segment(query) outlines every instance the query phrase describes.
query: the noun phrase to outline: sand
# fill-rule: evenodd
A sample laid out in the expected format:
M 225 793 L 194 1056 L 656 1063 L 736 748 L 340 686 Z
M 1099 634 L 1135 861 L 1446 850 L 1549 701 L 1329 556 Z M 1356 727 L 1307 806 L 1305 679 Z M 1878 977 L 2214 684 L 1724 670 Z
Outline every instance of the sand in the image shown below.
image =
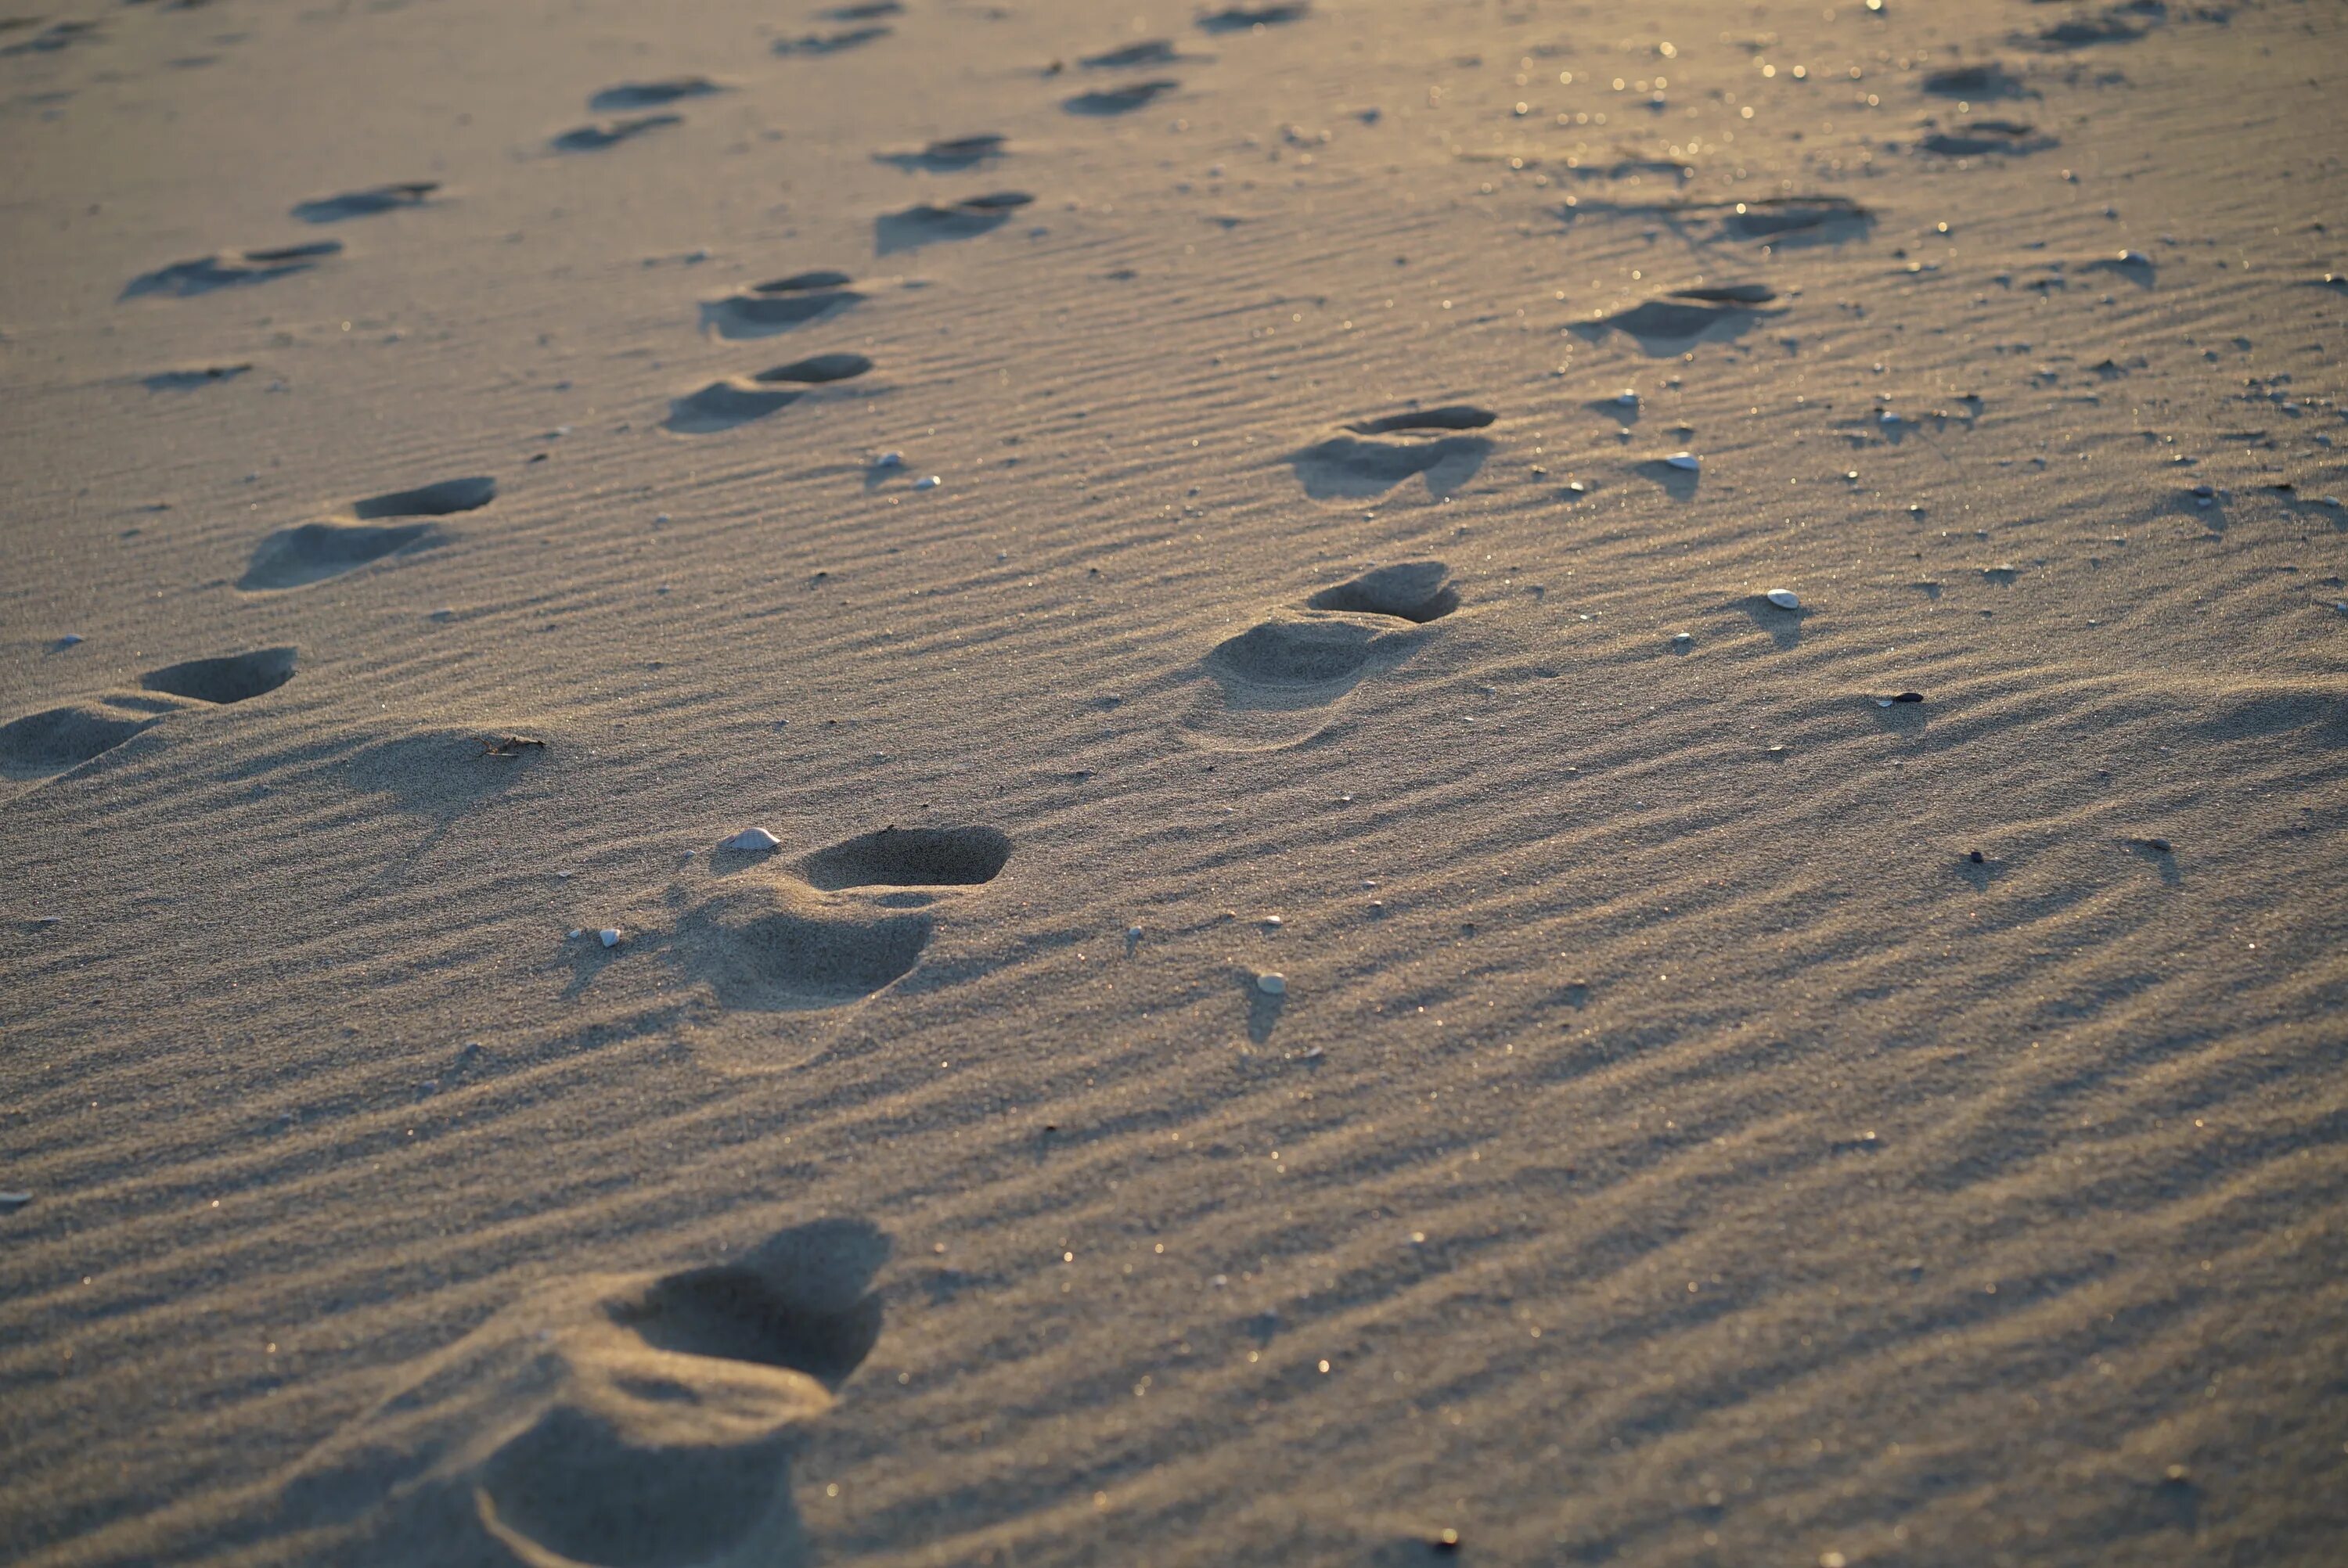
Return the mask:
M 2330 1563 L 2348 1530 L 2348 476 L 2342 462 L 2346 15 L 2323 5 L 1596 5 L 1361 0 L 1221 11 L 1080 5 L 62 4 L 1 26 L 0 615 L 0 1560 L 28 1563 L 1704 1564 Z

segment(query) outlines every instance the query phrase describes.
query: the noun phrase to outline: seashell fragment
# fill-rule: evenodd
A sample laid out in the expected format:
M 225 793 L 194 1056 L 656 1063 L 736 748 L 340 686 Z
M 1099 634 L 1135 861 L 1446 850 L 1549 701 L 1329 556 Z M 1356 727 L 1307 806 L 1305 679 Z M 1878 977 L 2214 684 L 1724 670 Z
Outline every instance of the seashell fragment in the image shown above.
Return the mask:
M 719 847 L 726 850 L 750 853 L 770 850 L 778 846 L 781 840 L 764 827 L 751 827 L 744 829 L 722 842 Z
M 1256 985 L 1259 991 L 1267 996 L 1279 997 L 1286 994 L 1287 985 L 1283 975 L 1274 972 L 1267 972 L 1258 976 Z
M 1797 594 L 1787 589 L 1774 589 L 1767 591 L 1765 596 L 1770 604 L 1784 610 L 1795 610 L 1801 608 L 1801 601 Z

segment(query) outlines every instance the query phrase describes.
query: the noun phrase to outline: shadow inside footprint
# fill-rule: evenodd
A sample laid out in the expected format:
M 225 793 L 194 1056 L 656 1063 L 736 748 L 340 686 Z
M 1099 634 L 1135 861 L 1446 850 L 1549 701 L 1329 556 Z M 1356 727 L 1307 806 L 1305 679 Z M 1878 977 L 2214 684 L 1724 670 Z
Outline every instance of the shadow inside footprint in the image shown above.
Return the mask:
M 1707 303 L 1678 299 L 1652 300 L 1601 320 L 1574 326 L 1575 333 L 1593 342 L 1614 331 L 1633 338 L 1651 357 L 1678 355 L 1697 340 L 1726 341 L 1744 334 L 1762 314 L 1749 305 L 1736 302 Z
M 438 541 L 438 532 L 427 522 L 378 526 L 373 519 L 441 517 L 478 509 L 494 499 L 499 490 L 494 477 L 474 475 L 361 499 L 349 507 L 350 522 L 335 518 L 280 528 L 260 541 L 237 587 L 253 592 L 295 588 L 335 577 L 411 547 Z
M 155 373 L 141 378 L 141 384 L 150 392 L 176 392 L 188 391 L 232 379 L 250 371 L 252 367 L 249 362 L 229 364 Z
M 1414 477 L 1422 477 L 1430 495 L 1439 497 L 1452 493 L 1476 474 L 1495 446 L 1488 436 L 1457 433 L 1477 426 L 1420 422 L 1453 410 L 1436 410 L 1425 415 L 1402 415 L 1344 427 L 1342 432 L 1292 453 L 1288 460 L 1305 493 L 1314 499 L 1360 499 L 1380 495 Z M 1481 410 L 1458 410 L 1464 414 L 1481 415 L 1484 425 L 1493 417 Z
M 587 101 L 590 111 L 600 114 L 658 108 L 677 101 L 717 94 L 726 89 L 705 77 L 691 76 L 657 80 L 618 84 L 597 92 Z
M 579 127 L 551 138 L 551 147 L 561 153 L 601 151 L 652 131 L 683 123 L 683 116 L 672 113 L 658 113 L 609 120 Z
M 674 399 L 663 427 L 679 435 L 705 435 L 725 432 L 770 415 L 804 395 L 800 392 L 759 386 L 731 379 L 712 383 L 689 395 Z
M 1081 58 L 1079 64 L 1090 69 L 1122 69 L 1176 63 L 1182 57 L 1171 40 L 1157 39 L 1135 43 Z
M 981 826 L 901 829 L 892 825 L 819 850 L 800 862 L 799 872 L 815 887 L 832 890 L 869 886 L 905 887 L 940 886 L 974 886 L 992 881 L 1006 865 L 1014 846 L 1007 835 L 994 828 Z
M 934 141 L 918 152 L 875 154 L 876 160 L 888 163 L 907 171 L 953 172 L 973 168 L 990 159 L 1004 155 L 1006 145 L 1005 138 L 998 134 L 987 133 Z
M 1033 197 L 1024 192 L 1004 190 L 944 204 L 923 203 L 897 213 L 886 214 L 875 220 L 875 252 L 883 255 L 932 243 L 968 239 L 987 233 L 1005 222 L 1013 212 L 1033 202 Z
M 1450 582 L 1448 567 L 1439 560 L 1420 560 L 1392 565 L 1324 589 L 1306 600 L 1308 609 L 1385 616 L 1422 624 L 1449 614 L 1459 605 L 1459 596 Z
M 728 339 L 753 338 L 776 334 L 855 306 L 865 297 L 849 286 L 852 281 L 846 272 L 825 270 L 807 272 L 764 283 L 718 300 L 703 302 L 700 307 L 703 328 Z
M 892 30 L 885 26 L 873 25 L 852 28 L 829 35 L 809 35 L 792 39 L 777 40 L 771 47 L 776 55 L 786 56 L 819 56 L 862 46 L 890 36 Z
M 763 384 L 825 384 L 860 376 L 871 370 L 873 362 L 867 356 L 850 352 L 840 352 L 810 356 L 758 373 L 753 379 Z
M 340 241 L 326 241 L 294 246 L 223 253 L 170 264 L 136 278 L 126 286 L 118 299 L 126 300 L 151 294 L 189 297 L 228 288 L 250 285 L 314 268 L 344 249 Z
M 880 991 L 915 968 L 933 933 L 933 919 L 923 912 L 883 912 L 827 899 L 804 886 L 782 880 L 747 885 L 735 881 L 689 911 L 677 924 L 673 950 L 687 977 L 708 984 L 719 1005 L 726 1009 L 784 1012 L 843 1006 Z
M 440 188 L 437 181 L 389 183 L 326 198 L 303 201 L 291 210 L 291 216 L 312 224 L 324 224 L 404 209 L 422 206 Z
M 1241 32 L 1291 23 L 1303 19 L 1311 11 L 1308 0 L 1289 0 L 1289 2 L 1254 6 L 1231 6 L 1200 16 L 1196 23 L 1199 27 L 1210 33 Z
M 39 779 L 72 769 L 123 744 L 171 712 L 193 705 L 191 702 L 124 693 L 75 702 L 20 717 L 0 726 L 0 776 L 21 781 Z
M 1088 91 L 1065 99 L 1062 106 L 1066 112 L 1086 117 L 1111 117 L 1135 112 L 1168 94 L 1179 89 L 1179 82 L 1161 78 L 1133 83 L 1116 87 Z
M 427 540 L 436 533 L 428 524 L 381 526 L 320 521 L 297 525 L 273 532 L 259 543 L 237 587 L 249 591 L 278 590 L 304 586 L 336 577 Z
M 862 1221 L 826 1220 L 784 1231 L 735 1261 L 664 1275 L 586 1275 L 539 1285 L 451 1347 L 418 1360 L 387 1397 L 303 1460 L 282 1487 L 275 1528 L 309 1536 L 313 1553 L 343 1563 L 621 1564 L 640 1568 L 722 1562 L 778 1567 L 807 1562 L 809 1549 L 788 1485 L 791 1450 L 878 1342 L 883 1310 L 870 1282 L 891 1251 L 886 1235 Z
M 145 689 L 216 705 L 234 704 L 275 690 L 292 680 L 296 671 L 296 649 L 291 646 L 277 646 L 228 656 L 188 661 L 146 673 L 139 682 Z

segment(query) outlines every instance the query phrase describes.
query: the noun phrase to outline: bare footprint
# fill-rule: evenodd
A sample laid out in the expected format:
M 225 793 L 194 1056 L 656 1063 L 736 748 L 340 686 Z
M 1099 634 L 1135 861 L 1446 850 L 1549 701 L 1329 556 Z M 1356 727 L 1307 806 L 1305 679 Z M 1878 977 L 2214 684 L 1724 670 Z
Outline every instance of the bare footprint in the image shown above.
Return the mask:
M 1004 190 L 942 204 L 925 203 L 877 219 L 875 226 L 876 252 L 883 255 L 935 242 L 969 239 L 990 231 L 1004 223 L 1013 212 L 1032 203 L 1034 197 L 1023 192 Z
M 679 101 L 718 94 L 727 89 L 706 77 L 688 76 L 641 82 L 621 83 L 599 91 L 587 101 L 591 112 L 604 114 L 659 108 Z
M 1415 477 L 1422 477 L 1431 496 L 1447 495 L 1473 477 L 1495 446 L 1488 436 L 1470 433 L 1488 427 L 1497 417 L 1486 409 L 1462 405 L 1401 413 L 1341 425 L 1334 434 L 1290 454 L 1288 460 L 1307 495 L 1318 499 L 1359 499 L 1379 495 Z
M 440 188 L 437 181 L 388 183 L 296 204 L 292 210 L 291 216 L 312 224 L 324 224 L 425 205 Z
M 294 677 L 297 651 L 289 645 L 183 662 L 150 671 L 140 678 L 141 692 L 109 692 L 28 714 L 0 726 L 0 774 L 17 780 L 38 779 L 63 773 L 106 753 L 178 712 L 238 703 L 277 689 Z
M 260 541 L 238 586 L 249 591 L 269 591 L 300 587 L 335 577 L 438 537 L 433 524 L 421 522 L 379 526 L 376 519 L 442 517 L 486 507 L 497 495 L 496 480 L 488 477 L 469 477 L 366 498 L 352 504 L 347 518 L 314 521 L 276 530 Z
M 722 432 L 766 417 L 806 395 L 801 389 L 858 377 L 871 369 L 871 360 L 860 354 L 842 353 L 813 356 L 764 371 L 750 378 L 729 378 L 710 384 L 691 394 L 674 400 L 664 427 L 676 434 L 703 435 Z
M 1112 117 L 1134 112 L 1179 89 L 1180 84 L 1173 79 L 1160 78 L 1135 82 L 1114 87 L 1088 91 L 1065 99 L 1062 106 L 1068 113 L 1091 117 Z
M 1249 31 L 1299 21 L 1310 14 L 1310 5 L 1299 0 L 1295 3 L 1274 4 L 1253 6 L 1235 5 L 1201 16 L 1196 25 L 1202 29 L 1211 33 Z
M 850 309 L 862 302 L 865 296 L 854 289 L 849 273 L 819 269 L 765 282 L 714 301 L 702 302 L 700 311 L 703 328 L 728 340 L 773 335 Z
M 136 278 L 118 296 L 123 301 L 152 294 L 189 297 L 233 287 L 247 286 L 314 268 L 344 249 L 340 241 L 326 241 L 294 246 L 229 252 L 173 263 Z
M 983 133 L 933 141 L 918 151 L 875 154 L 876 160 L 891 164 L 908 171 L 954 172 L 974 168 L 1004 155 L 1007 144 L 1004 136 L 994 133 Z
M 889 36 L 893 30 L 887 26 L 867 25 L 828 35 L 808 35 L 795 39 L 777 40 L 772 46 L 775 54 L 786 56 L 819 56 L 830 55 L 862 46 Z
M 683 116 L 672 113 L 656 113 L 607 120 L 576 128 L 555 136 L 549 145 L 559 153 L 601 151 L 660 128 L 683 123 Z
M 883 1309 L 870 1283 L 891 1252 L 886 1235 L 861 1221 L 827 1220 L 786 1230 L 735 1261 L 672 1273 L 561 1276 L 534 1288 L 455 1344 L 416 1363 L 388 1396 L 294 1467 L 279 1492 L 279 1528 L 333 1541 L 332 1560 L 356 1563 L 517 1563 L 546 1568 L 614 1563 L 644 1568 L 799 1563 L 809 1551 L 789 1487 L 790 1453 L 879 1341 Z

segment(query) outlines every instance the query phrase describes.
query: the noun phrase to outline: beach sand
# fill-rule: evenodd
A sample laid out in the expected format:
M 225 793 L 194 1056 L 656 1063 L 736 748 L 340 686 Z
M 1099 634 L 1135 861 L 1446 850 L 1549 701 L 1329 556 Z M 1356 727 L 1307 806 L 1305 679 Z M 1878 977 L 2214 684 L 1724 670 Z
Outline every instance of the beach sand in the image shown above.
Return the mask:
M 0 24 L 0 1560 L 26 1563 L 1014 1564 L 2318 1564 L 2348 1537 L 2348 473 L 2343 464 L 2348 15 L 2334 5 L 1327 0 L 1226 12 L 1035 1 L 61 5 Z

